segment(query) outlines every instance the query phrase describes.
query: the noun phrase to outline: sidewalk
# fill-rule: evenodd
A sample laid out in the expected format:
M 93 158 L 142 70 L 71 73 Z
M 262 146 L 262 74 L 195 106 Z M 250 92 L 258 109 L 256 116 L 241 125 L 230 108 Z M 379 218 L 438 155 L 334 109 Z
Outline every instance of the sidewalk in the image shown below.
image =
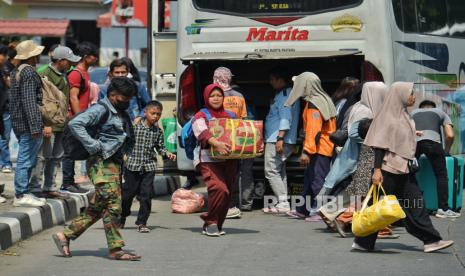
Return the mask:
M 78 216 L 89 204 L 89 197 L 91 193 L 87 196 L 73 195 L 68 199 L 64 200 L 52 199 L 47 199 L 47 205 L 42 207 L 35 208 L 17 207 L 13 207 L 14 189 L 14 171 L 7 174 L 0 172 L 0 184 L 5 184 L 5 189 L 2 195 L 8 200 L 4 203 L 0 204 L 0 250 L 4 250 L 21 240 L 29 238 L 35 234 L 58 225 L 62 225 L 66 222 Z M 180 186 L 184 178 L 177 176 L 157 176 L 154 184 L 155 196 L 161 196 L 170 194 Z M 81 184 L 84 189 L 94 190 L 93 186 L 90 182 Z M 62 174 L 59 169 L 56 179 L 60 186 L 61 184 Z M 80 171 L 76 167 L 76 172 Z
M 63 224 L 79 215 L 88 205 L 88 196 L 71 195 L 69 199 L 63 200 L 51 199 L 47 199 L 47 205 L 38 208 L 30 207 L 13 207 L 14 189 L 13 181 L 14 177 L 14 173 L 0 173 L 0 183 L 5 185 L 5 190 L 3 195 L 7 200 L 7 202 L 0 204 L 0 250 L 4 250 L 20 240 L 24 240 L 43 230 L 48 229 L 56 225 Z M 89 183 L 81 185 L 85 188 L 93 190 L 92 184 Z M 61 180 L 61 171 L 57 176 L 57 180 Z

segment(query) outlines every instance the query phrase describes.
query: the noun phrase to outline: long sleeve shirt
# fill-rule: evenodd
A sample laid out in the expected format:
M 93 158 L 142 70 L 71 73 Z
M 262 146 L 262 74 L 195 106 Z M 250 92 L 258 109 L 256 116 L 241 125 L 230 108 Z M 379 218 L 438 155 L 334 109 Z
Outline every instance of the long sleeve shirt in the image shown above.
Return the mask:
M 157 163 L 156 158 L 158 154 L 165 156 L 167 152 L 164 143 L 164 134 L 162 130 L 156 125 L 151 127 L 147 127 L 143 121 L 142 123 L 134 125 L 133 127 L 135 138 L 135 142 L 131 152 L 128 157 L 126 164 L 126 168 L 131 171 L 142 171 L 146 172 L 151 171 L 155 171 Z
M 33 135 L 42 133 L 43 125 L 43 120 L 39 108 L 42 103 L 42 83 L 40 78 L 32 66 L 25 66 L 21 71 L 19 75 L 19 80 L 17 80 L 16 75 L 18 69 L 12 70 L 11 75 L 12 87 L 10 91 L 9 100 L 9 109 L 11 113 L 12 126 L 16 134 L 29 134 Z
M 284 104 L 288 98 L 291 92 L 291 88 L 286 88 L 279 92 L 274 98 L 273 102 L 270 107 L 270 110 L 266 118 L 265 123 L 265 139 L 266 143 L 276 143 L 279 131 L 287 131 L 284 137 L 284 143 L 289 144 L 296 144 L 297 136 L 297 131 L 299 122 L 300 112 L 300 101 L 296 101 L 291 107 L 285 107 Z
M 310 155 L 319 154 L 324 156 L 331 157 L 333 153 L 334 145 L 331 141 L 329 137 L 336 129 L 336 118 L 331 118 L 325 122 L 319 110 L 314 106 L 310 103 L 308 103 L 303 113 L 303 118 L 305 134 L 304 147 L 305 152 Z

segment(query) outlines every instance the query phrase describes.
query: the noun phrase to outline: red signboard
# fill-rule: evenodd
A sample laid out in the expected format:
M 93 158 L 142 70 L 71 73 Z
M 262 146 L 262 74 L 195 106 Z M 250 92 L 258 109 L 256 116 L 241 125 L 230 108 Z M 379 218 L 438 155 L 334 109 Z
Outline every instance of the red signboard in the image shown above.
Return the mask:
M 147 27 L 148 23 L 147 16 L 147 12 L 148 0 L 112 0 L 112 26 L 121 27 Z

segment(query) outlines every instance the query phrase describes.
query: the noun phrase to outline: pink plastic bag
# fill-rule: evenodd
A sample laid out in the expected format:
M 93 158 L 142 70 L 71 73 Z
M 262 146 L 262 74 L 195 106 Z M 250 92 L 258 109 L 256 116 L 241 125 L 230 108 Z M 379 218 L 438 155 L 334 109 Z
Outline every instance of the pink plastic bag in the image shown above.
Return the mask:
M 203 207 L 205 203 L 204 196 L 201 194 L 196 193 L 192 191 L 181 188 L 173 193 L 171 202 L 172 212 L 176 213 L 187 214 L 194 213 L 200 211 Z

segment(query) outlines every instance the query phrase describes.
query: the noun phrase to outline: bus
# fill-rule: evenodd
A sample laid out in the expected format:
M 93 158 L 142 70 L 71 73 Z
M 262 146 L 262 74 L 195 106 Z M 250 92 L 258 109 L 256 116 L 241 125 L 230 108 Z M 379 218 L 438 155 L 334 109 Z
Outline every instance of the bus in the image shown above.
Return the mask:
M 416 82 L 424 95 L 440 91 L 444 94 L 453 93 L 465 83 L 465 3 L 461 0 L 250 0 L 246 1 L 228 0 L 183 0 L 178 3 L 177 59 L 176 78 L 179 133 L 183 125 L 203 106 L 202 89 L 212 81 L 212 74 L 216 67 L 223 66 L 229 67 L 235 76 L 234 81 L 254 104 L 257 111 L 256 118 L 264 120 L 268 111 L 270 102 L 274 94 L 268 83 L 268 71 L 275 66 L 286 66 L 294 76 L 309 70 L 319 76 L 326 91 L 331 94 L 337 87 L 341 79 L 347 76 L 357 77 L 363 81 L 383 81 L 387 84 L 397 81 Z M 182 171 L 193 169 L 192 161 L 187 159 L 183 150 L 178 150 L 178 168 Z M 460 108 L 454 107 L 454 116 L 458 116 Z M 443 95 L 447 99 L 460 98 Z M 456 135 L 460 137 L 457 126 Z M 287 168 L 292 169 L 297 163 Z M 456 146 L 457 151 L 463 150 Z

